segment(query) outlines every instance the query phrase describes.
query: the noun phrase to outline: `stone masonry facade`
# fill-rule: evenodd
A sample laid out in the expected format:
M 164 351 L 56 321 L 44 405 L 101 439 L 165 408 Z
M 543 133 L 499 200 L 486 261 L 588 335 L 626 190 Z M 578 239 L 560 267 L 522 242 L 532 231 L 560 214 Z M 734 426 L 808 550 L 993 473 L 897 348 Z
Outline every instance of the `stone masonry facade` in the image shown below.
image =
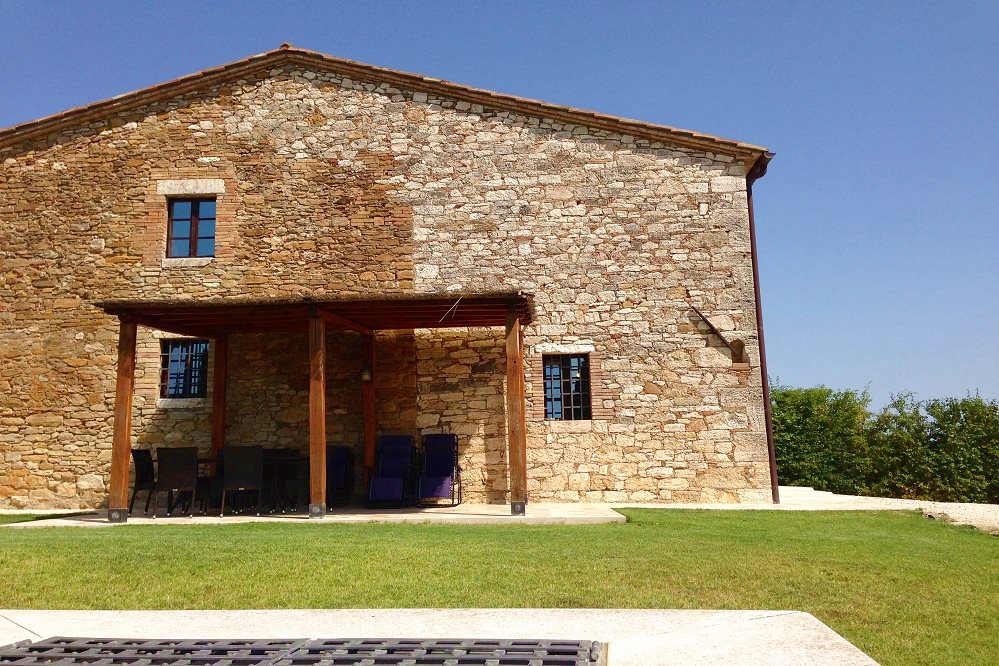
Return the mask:
M 528 494 L 531 501 L 747 501 L 769 499 L 770 485 L 757 338 L 744 162 L 721 150 L 712 152 L 495 108 L 371 79 L 355 80 L 329 70 L 283 64 L 0 148 L 0 508 L 67 508 L 107 506 L 118 323 L 94 304 L 106 300 L 336 298 L 514 289 L 533 295 L 536 319 L 525 329 L 526 358 Z M 503 329 L 380 331 L 375 340 L 379 432 L 457 433 L 467 501 L 506 501 L 508 494 Z M 308 448 L 308 342 L 304 333 L 231 335 L 226 442 Z M 212 399 L 177 401 L 159 399 L 159 338 L 179 336 L 140 327 L 133 419 L 133 446 L 210 445 Z M 328 442 L 361 447 L 360 336 L 331 330 L 327 340 Z M 545 421 L 540 367 L 544 353 L 589 353 L 592 369 L 593 419 L 584 421 Z M 166 259 L 166 200 L 187 191 L 217 196 L 216 256 L 207 260 Z M 691 307 L 701 310 L 727 340 L 745 345 L 739 359 Z

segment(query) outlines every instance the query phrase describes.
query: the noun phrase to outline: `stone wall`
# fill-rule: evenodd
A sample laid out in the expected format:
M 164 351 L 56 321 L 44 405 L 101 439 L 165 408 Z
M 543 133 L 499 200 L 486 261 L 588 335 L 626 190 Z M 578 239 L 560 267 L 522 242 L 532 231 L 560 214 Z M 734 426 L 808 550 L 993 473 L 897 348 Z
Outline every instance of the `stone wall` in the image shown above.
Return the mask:
M 531 500 L 734 501 L 769 497 L 743 163 L 723 154 L 700 152 L 325 73 L 280 69 L 202 90 L 0 151 L 0 506 L 97 506 L 106 501 L 118 323 L 93 305 L 107 299 L 369 296 L 515 288 L 534 295 L 537 319 L 526 330 L 529 377 L 528 467 Z M 402 331 L 379 336 L 377 375 L 380 429 L 387 432 L 458 432 L 471 500 L 502 501 L 507 485 L 502 331 Z M 305 337 L 234 336 L 228 439 L 301 447 L 305 441 Z M 547 344 L 592 349 L 601 391 L 593 421 L 572 423 L 537 418 L 540 385 L 532 378 Z M 165 258 L 166 192 L 186 181 L 220 184 L 216 258 L 182 262 Z M 156 403 L 149 379 L 158 375 L 154 334 L 144 331 L 134 414 L 136 443 L 147 447 L 182 440 L 207 445 L 210 404 L 175 410 Z M 359 401 L 353 387 L 360 367 L 356 335 L 330 335 L 330 387 L 329 438 L 359 443 Z M 691 309 L 693 303 L 730 339 L 745 342 L 747 364 L 737 360 Z

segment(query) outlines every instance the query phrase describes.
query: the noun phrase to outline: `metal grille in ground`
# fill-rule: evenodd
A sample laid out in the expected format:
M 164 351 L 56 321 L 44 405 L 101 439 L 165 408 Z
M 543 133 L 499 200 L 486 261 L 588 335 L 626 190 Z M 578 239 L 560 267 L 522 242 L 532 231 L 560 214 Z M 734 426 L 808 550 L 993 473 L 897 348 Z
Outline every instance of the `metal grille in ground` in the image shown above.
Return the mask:
M 307 639 L 257 640 L 177 640 L 111 639 L 65 637 L 55 637 L 31 643 L 27 641 L 0 648 L 0 664 L 89 664 L 93 665 L 114 664 L 182 664 L 186 665 L 251 666 L 259 664 L 276 664 L 282 658 L 307 643 Z
M 0 648 L 0 664 L 46 665 L 61 664 L 83 664 L 103 666 L 107 664 L 219 666 L 294 665 L 364 666 L 389 665 L 399 666 L 422 665 L 451 666 L 607 666 L 607 654 L 604 644 L 594 641 L 559 640 L 396 639 L 186 640 L 105 639 L 55 637 L 32 643 L 27 641 Z

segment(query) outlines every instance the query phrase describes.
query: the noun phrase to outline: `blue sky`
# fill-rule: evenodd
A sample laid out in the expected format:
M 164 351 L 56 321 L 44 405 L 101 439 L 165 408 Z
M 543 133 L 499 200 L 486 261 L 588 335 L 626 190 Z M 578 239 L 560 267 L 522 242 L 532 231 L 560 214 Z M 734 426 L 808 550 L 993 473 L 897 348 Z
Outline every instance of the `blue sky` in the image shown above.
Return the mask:
M 827 3 L 653 2 L 426 2 L 53 3 L 0 1 L 0 127 L 15 124 L 277 47 L 285 42 L 383 66 L 421 73 L 476 86 L 720 135 L 769 146 L 777 155 L 767 176 L 754 188 L 770 375 L 789 385 L 869 388 L 876 404 L 895 392 L 912 389 L 920 397 L 962 396 L 977 389 L 986 398 L 999 398 L 999 143 L 999 2 L 831 2 Z

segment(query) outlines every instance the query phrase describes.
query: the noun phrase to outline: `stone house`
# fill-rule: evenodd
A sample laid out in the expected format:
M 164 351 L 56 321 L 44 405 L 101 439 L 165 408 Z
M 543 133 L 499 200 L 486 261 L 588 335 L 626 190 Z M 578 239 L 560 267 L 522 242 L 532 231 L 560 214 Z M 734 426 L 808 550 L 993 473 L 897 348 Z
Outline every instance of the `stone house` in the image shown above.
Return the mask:
M 776 500 L 752 218 L 752 186 L 773 156 L 765 148 L 693 132 L 505 95 L 284 46 L 277 50 L 0 131 L 0 507 L 123 509 L 128 488 L 129 449 L 195 445 L 207 452 L 243 442 L 307 450 L 312 464 L 312 502 L 323 502 L 318 470 L 328 441 L 357 447 L 359 466 L 372 464 L 377 433 L 457 433 L 466 500 L 481 502 L 578 501 L 650 502 Z

